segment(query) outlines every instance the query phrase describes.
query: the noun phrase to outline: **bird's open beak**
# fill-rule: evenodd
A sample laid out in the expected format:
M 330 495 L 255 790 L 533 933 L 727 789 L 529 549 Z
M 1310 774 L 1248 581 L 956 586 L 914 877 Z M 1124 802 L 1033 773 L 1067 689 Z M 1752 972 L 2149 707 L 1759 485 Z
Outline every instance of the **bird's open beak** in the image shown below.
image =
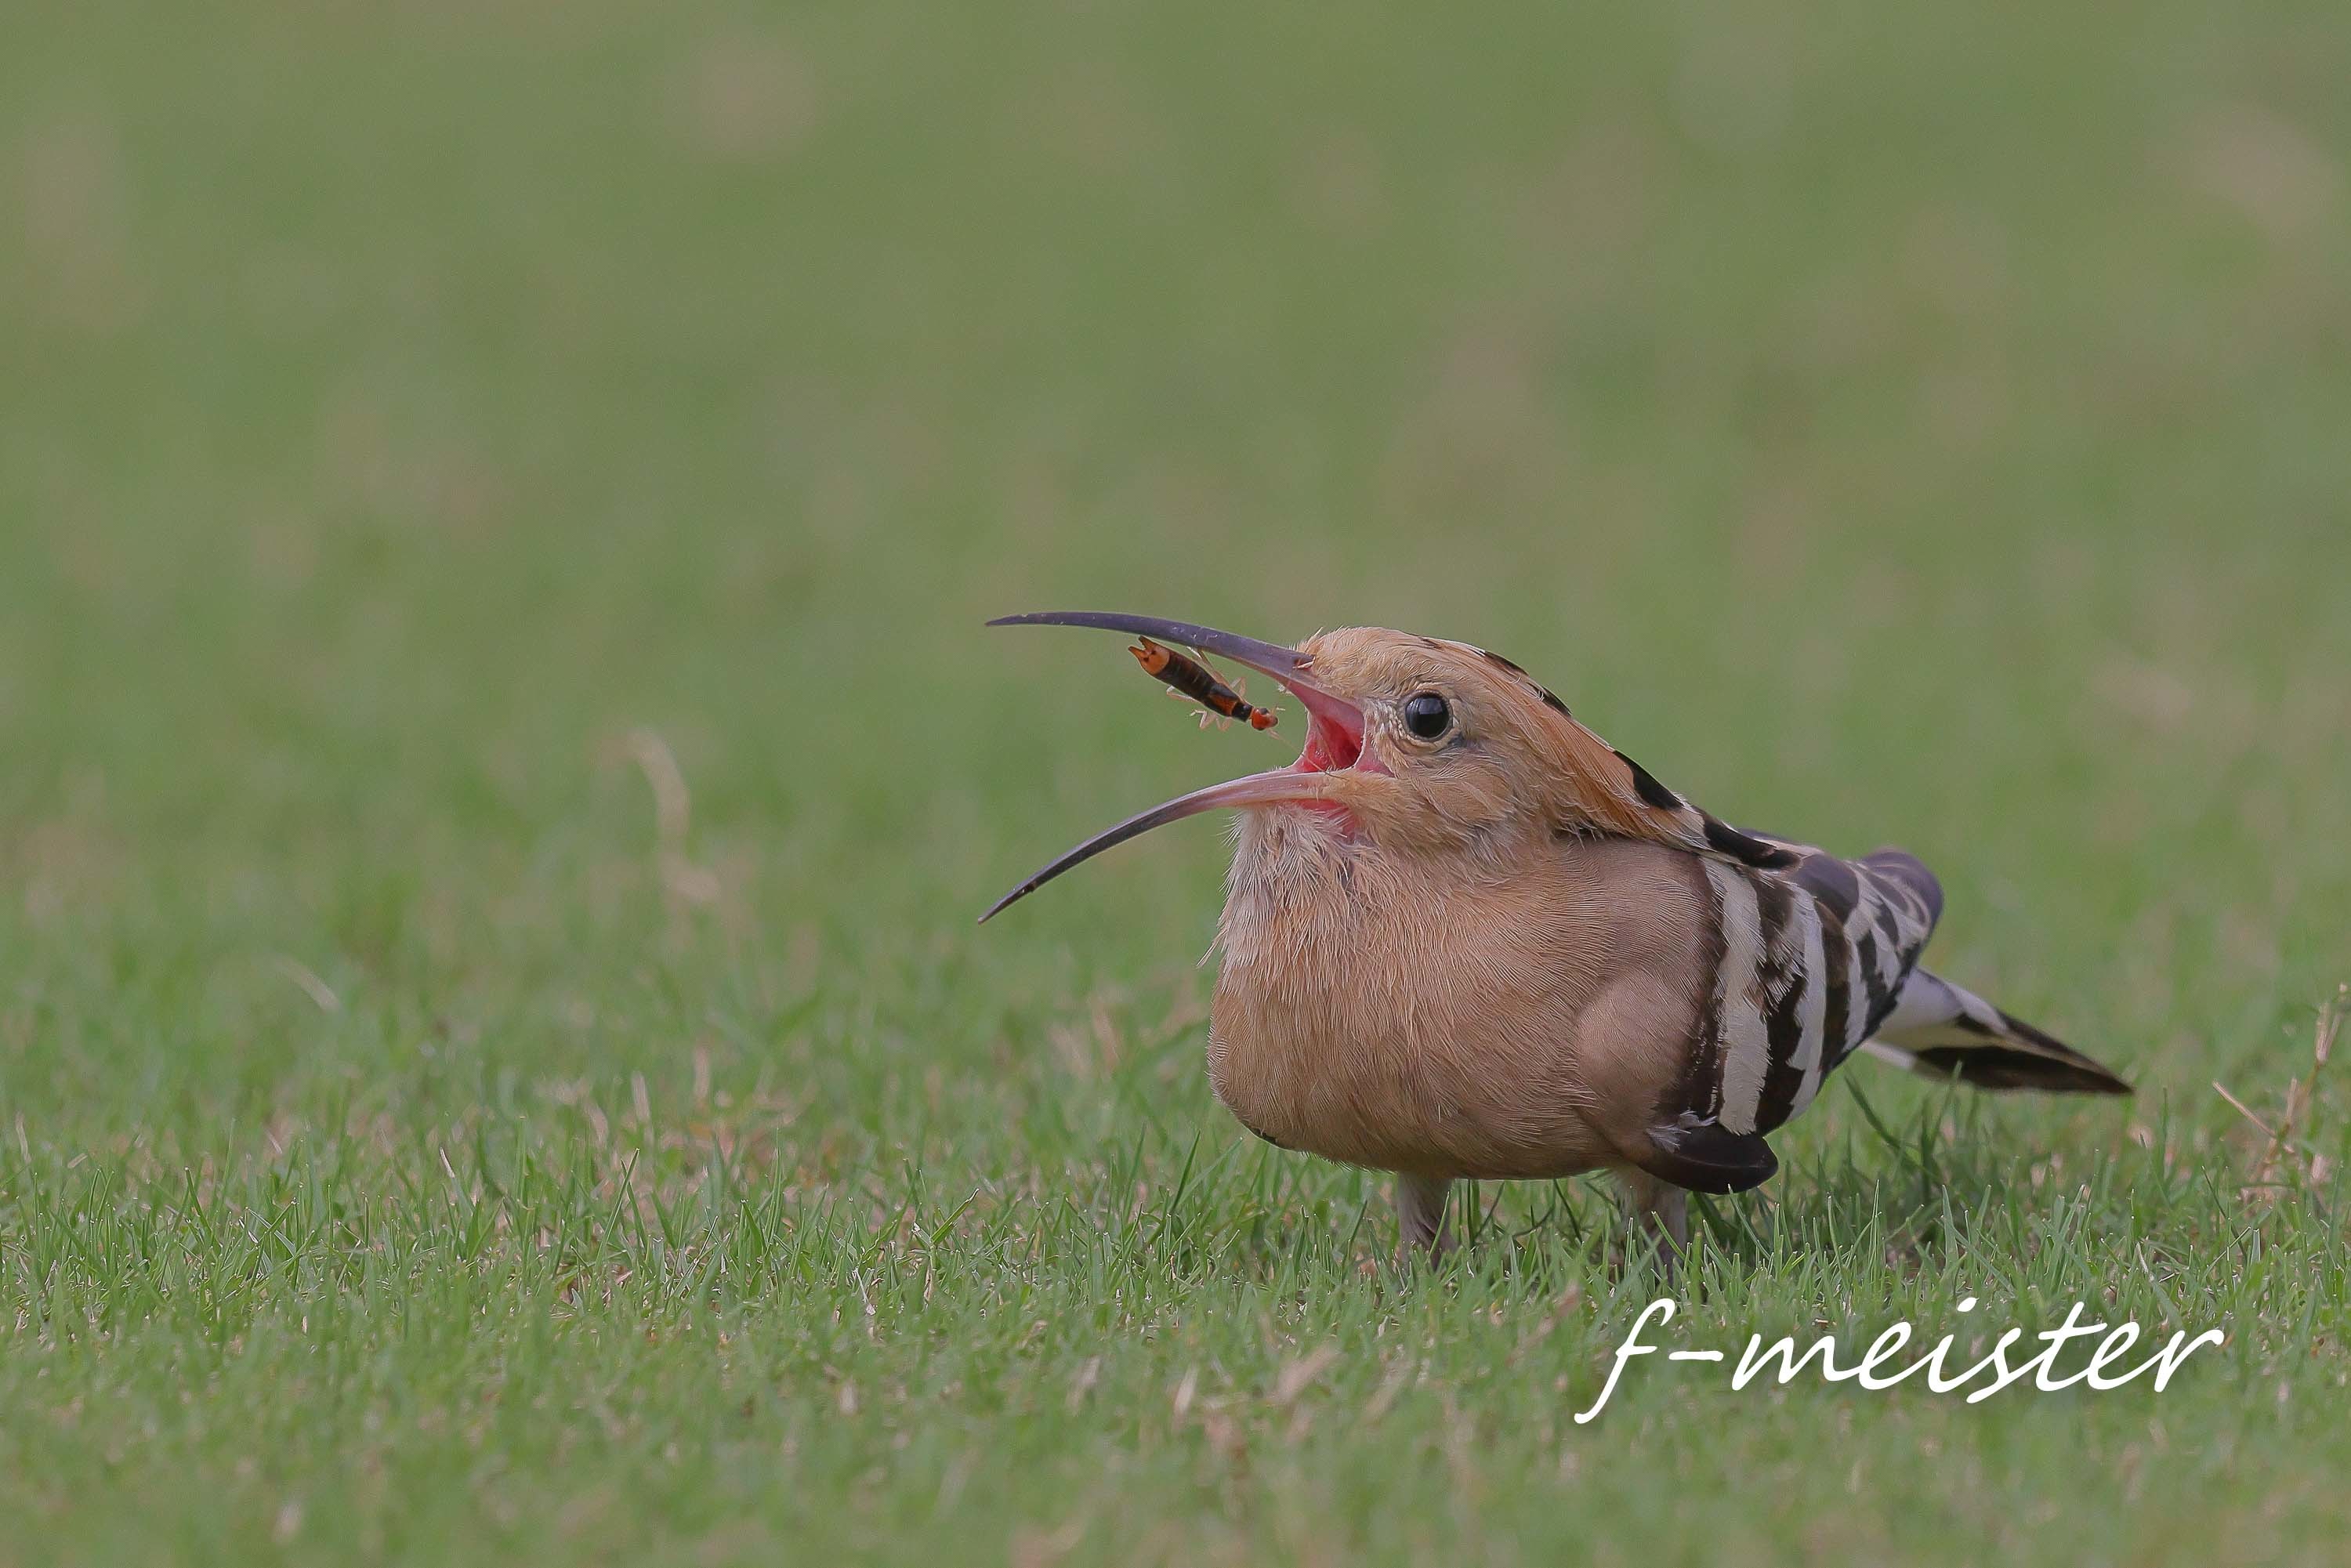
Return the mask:
M 1355 766 L 1363 752 L 1364 721 L 1362 708 L 1311 681 L 1310 658 L 1294 649 L 1186 622 L 1116 612 L 1049 612 L 1004 617 L 987 622 L 990 626 L 1039 624 L 1089 627 L 1145 636 L 1231 661 L 1272 677 L 1299 700 L 1310 716 L 1309 737 L 1300 758 L 1289 768 L 1244 777 L 1193 791 L 1130 818 L 1071 848 L 1025 880 L 979 916 L 982 922 L 1083 861 L 1164 824 L 1215 809 L 1316 801 L 1327 798 L 1322 775 Z

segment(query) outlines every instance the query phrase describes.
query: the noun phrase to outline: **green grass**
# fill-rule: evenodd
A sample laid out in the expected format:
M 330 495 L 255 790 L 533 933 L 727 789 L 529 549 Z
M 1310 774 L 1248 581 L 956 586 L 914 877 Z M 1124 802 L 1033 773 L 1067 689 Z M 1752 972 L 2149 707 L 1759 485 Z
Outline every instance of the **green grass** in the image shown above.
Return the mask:
M 0 1564 L 174 1560 L 1453 1562 L 2337 1560 L 2350 1519 L 2344 1191 L 2351 1093 L 2322 1071 L 2273 1190 L 2246 1195 L 2263 1141 L 2211 1083 L 2274 1122 L 2351 958 L 2351 25 L 2338 5 L 1660 8 L 624 6 L 38 7 L 10 19 L 0 76 Z M 2045 1326 L 2068 1306 L 2230 1334 L 2159 1395 L 1727 1390 L 1719 1373 L 1636 1365 L 1600 1421 L 1576 1426 L 1649 1288 L 1611 1269 L 1606 1195 L 1592 1184 L 1477 1192 L 1480 1236 L 1441 1277 L 1390 1270 L 1382 1182 L 1252 1145 L 1210 1099 L 1200 1058 L 1221 844 L 1193 824 L 1093 864 L 981 931 L 972 915 L 1052 851 L 1124 810 L 1268 758 L 1276 742 L 1196 734 L 1102 637 L 978 630 L 987 614 L 1064 604 L 1151 609 L 1273 636 L 1374 621 L 1504 649 L 1661 778 L 1729 818 L 1855 850 L 1902 841 L 1947 881 L 1935 966 L 2134 1075 L 2133 1104 L 1951 1099 L 1861 1062 L 1781 1143 L 1782 1176 L 1711 1209 L 1667 1344 L 1736 1347 L 1749 1333 Z M 673 765 L 691 808 L 663 829 L 650 781 Z

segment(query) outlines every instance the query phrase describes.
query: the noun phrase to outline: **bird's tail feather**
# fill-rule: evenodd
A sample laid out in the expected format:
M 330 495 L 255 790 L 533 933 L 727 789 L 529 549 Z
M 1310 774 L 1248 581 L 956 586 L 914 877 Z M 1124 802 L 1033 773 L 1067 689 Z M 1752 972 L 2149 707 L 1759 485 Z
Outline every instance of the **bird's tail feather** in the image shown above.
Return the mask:
M 1974 1087 L 1991 1090 L 2032 1089 L 2044 1092 L 2129 1094 L 2131 1084 L 2090 1058 L 1947 980 L 1919 967 L 1907 977 L 1892 1011 L 1863 1050 L 1930 1077 L 1955 1078 Z

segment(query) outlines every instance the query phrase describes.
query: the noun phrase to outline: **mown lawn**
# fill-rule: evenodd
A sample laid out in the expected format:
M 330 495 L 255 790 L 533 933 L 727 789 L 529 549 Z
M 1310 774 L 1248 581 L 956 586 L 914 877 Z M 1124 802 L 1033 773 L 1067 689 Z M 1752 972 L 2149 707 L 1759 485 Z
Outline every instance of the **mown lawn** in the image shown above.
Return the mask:
M 0 1561 L 1575 1562 L 2338 1560 L 2347 1530 L 2346 1062 L 2313 1070 L 2320 1015 L 2351 971 L 2351 21 L 2339 6 L 1559 8 L 585 5 L 33 7 L 0 45 Z M 1381 1181 L 1256 1145 L 1211 1101 L 1200 1063 L 1222 841 L 1195 823 L 1092 864 L 981 931 L 976 912 L 1077 834 L 1183 787 L 1269 763 L 1280 742 L 1196 733 L 1103 636 L 979 631 L 987 614 L 1065 604 L 1150 610 L 1280 637 L 1368 620 L 1506 650 L 1661 778 L 1729 818 L 1853 850 L 1901 841 L 1939 869 L 1950 900 L 1934 965 L 2131 1073 L 2131 1104 L 1969 1100 L 1857 1063 L 1780 1143 L 1784 1173 L 1754 1197 L 1712 1205 L 1668 1348 L 1831 1329 L 1854 1351 L 1897 1318 L 1976 1340 L 2094 1312 L 2228 1336 L 2158 1394 L 1753 1388 L 1651 1357 L 1580 1426 L 1651 1285 L 1612 1267 L 1607 1196 L 1593 1184 L 1477 1192 L 1478 1239 L 1439 1276 L 1394 1270 Z

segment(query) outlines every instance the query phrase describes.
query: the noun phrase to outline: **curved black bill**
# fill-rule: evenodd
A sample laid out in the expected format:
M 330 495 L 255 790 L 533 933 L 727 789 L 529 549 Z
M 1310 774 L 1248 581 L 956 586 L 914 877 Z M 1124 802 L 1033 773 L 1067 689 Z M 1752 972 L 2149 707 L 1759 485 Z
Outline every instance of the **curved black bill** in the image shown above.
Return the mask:
M 1119 612 L 1046 612 L 999 617 L 987 625 L 1064 625 L 1112 631 L 1147 637 L 1222 657 L 1272 677 L 1300 700 L 1314 723 L 1345 738 L 1342 747 L 1351 755 L 1360 747 L 1364 727 L 1362 711 L 1354 703 L 1316 685 L 1305 674 L 1312 661 L 1298 650 L 1190 622 Z M 1322 774 L 1309 768 L 1297 767 L 1245 777 L 1195 791 L 1134 816 L 1072 848 L 1035 873 L 979 917 L 982 922 L 1075 865 L 1158 826 L 1209 810 L 1311 800 L 1323 798 Z

